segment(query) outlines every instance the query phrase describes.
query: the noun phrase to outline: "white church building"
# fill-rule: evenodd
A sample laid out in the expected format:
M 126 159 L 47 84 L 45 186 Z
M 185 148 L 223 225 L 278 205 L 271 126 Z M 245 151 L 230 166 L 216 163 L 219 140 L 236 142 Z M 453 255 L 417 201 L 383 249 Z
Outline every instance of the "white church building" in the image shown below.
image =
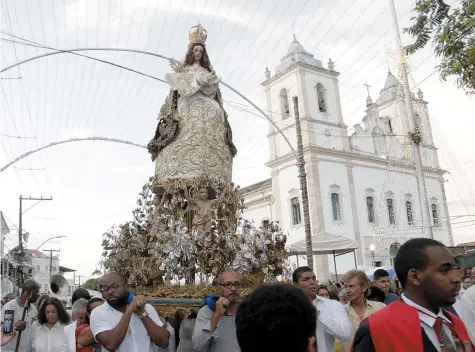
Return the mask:
M 409 129 L 400 92 L 401 86 L 397 79 L 390 71 L 375 103 L 368 95 L 365 113 L 360 123 L 349 129 L 342 116 L 338 76 L 330 59 L 326 68 L 294 38 L 285 55 L 272 75 L 266 68 L 266 79 L 263 83 L 270 117 L 276 122 L 296 150 L 297 146 L 293 97 L 298 97 L 298 109 L 300 118 L 309 197 L 310 215 L 312 234 L 323 238 L 328 234 L 342 236 L 357 243 L 356 260 L 358 266 L 380 266 L 391 265 L 392 259 L 388 251 L 392 243 L 402 243 L 409 238 L 422 237 L 421 207 L 416 182 L 412 148 L 408 135 Z M 284 233 L 288 233 L 288 245 L 305 239 L 303 219 L 302 201 L 295 157 L 281 134 L 269 123 L 268 139 L 270 155 L 266 164 L 270 169 L 270 178 L 242 188 L 245 204 L 244 217 L 257 223 L 278 222 Z M 444 187 L 444 171 L 440 168 L 436 148 L 433 141 L 427 104 L 420 91 L 412 96 L 416 119 L 423 134 L 422 147 L 423 166 L 429 201 L 434 238 L 448 245 L 453 244 Z M 333 257 L 326 255 L 319 255 L 314 260 L 318 278 L 329 278 L 333 270 Z M 346 257 L 346 264 L 339 263 L 339 274 L 355 266 L 353 258 Z

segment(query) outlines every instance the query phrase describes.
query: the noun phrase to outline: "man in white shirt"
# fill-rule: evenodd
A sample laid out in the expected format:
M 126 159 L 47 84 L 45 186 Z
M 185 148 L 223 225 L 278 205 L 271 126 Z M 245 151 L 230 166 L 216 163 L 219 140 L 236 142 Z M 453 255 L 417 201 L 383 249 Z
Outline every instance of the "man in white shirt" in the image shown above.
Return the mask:
M 474 285 L 467 289 L 462 297 L 458 302 L 458 307 L 457 312 L 464 323 L 470 337 L 472 344 L 475 345 L 475 285 Z
M 302 290 L 306 296 L 314 305 L 317 311 L 317 322 L 316 337 L 319 352 L 334 352 L 335 338 L 345 342 L 351 335 L 351 326 L 344 307 L 340 302 L 317 296 L 318 286 L 315 274 L 311 268 L 304 266 L 296 269 L 293 274 L 293 283 Z
M 103 351 L 132 352 L 145 352 L 150 350 L 155 345 L 161 347 L 168 347 L 170 334 L 161 321 L 155 309 L 150 305 L 146 303 L 146 298 L 141 295 L 136 295 L 128 305 L 128 296 L 127 281 L 124 275 L 117 273 L 105 274 L 101 279 L 101 284 L 100 288 L 106 302 L 92 311 L 90 319 L 90 327 L 95 338 L 103 347 Z
M 32 326 L 36 320 L 37 316 L 37 310 L 33 303 L 35 303 L 38 297 L 38 293 L 40 288 L 36 281 L 29 279 L 24 282 L 22 286 L 22 295 L 10 301 L 2 307 L 2 322 L 4 319 L 4 314 L 6 310 L 14 310 L 14 324 L 17 331 L 22 331 L 19 350 L 23 352 L 30 352 L 32 349 L 31 344 L 32 330 Z M 16 342 L 19 334 L 17 333 L 13 339 L 6 345 L 2 347 L 2 351 L 8 352 L 11 351 L 15 351 Z M 25 320 L 21 320 L 23 312 L 27 299 L 29 304 Z
M 62 348 L 61 352 L 76 352 L 76 341 L 75 332 L 76 328 L 86 322 L 87 309 L 87 305 L 88 301 L 84 298 L 80 298 L 74 302 L 71 311 L 72 323 L 64 327 L 63 332 L 63 341 Z

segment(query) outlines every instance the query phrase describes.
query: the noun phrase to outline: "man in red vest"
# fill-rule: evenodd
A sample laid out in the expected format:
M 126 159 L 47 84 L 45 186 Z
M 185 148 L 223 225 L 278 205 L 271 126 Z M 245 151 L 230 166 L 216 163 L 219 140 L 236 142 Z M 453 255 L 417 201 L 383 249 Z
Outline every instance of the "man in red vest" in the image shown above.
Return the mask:
M 361 325 L 355 335 L 352 351 L 357 352 L 398 352 L 402 351 L 413 352 L 438 352 L 459 351 L 470 352 L 475 351 L 470 342 L 467 331 L 462 321 L 455 315 L 440 308 L 452 305 L 460 291 L 461 279 L 459 271 L 455 268 L 454 259 L 446 247 L 440 242 L 425 238 L 416 238 L 405 242 L 400 248 L 395 259 L 395 270 L 403 288 L 402 301 L 393 303 L 381 310 L 372 314 Z

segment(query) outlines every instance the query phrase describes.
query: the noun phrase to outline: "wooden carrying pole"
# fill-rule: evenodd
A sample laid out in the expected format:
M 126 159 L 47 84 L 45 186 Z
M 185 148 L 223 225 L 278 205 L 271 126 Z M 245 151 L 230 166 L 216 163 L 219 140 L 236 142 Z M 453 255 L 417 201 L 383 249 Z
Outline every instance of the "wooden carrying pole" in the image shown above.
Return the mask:
M 25 303 L 25 305 L 23 311 L 21 320 L 24 321 L 25 321 L 25 319 L 29 304 L 29 299 L 27 299 Z M 22 331 L 19 331 L 18 333 L 18 337 L 16 343 L 15 352 L 19 352 L 20 341 L 22 333 Z

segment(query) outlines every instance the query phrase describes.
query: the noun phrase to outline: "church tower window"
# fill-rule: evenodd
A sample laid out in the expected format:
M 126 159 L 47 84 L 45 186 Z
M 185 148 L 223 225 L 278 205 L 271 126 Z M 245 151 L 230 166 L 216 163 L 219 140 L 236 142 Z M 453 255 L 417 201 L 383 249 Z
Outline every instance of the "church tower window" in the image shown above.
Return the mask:
M 408 199 L 405 203 L 406 213 L 407 217 L 408 225 L 414 225 L 414 221 L 412 207 L 412 202 L 409 200 Z
M 438 210 L 437 205 L 438 204 L 431 204 L 431 212 L 433 224 L 435 226 L 439 226 Z
M 376 154 L 380 155 L 381 154 L 387 154 L 387 151 L 385 137 L 381 128 L 377 127 L 375 127 L 373 131 L 373 135 L 374 143 Z
M 369 223 L 373 223 L 375 222 L 374 209 L 374 198 L 370 196 L 367 196 L 366 198 L 366 202 L 368 217 L 368 221 Z
M 327 112 L 325 97 L 325 90 L 324 86 L 320 83 L 318 83 L 316 87 L 317 91 L 318 107 L 320 112 L 325 113 Z
M 284 88 L 283 88 L 280 93 L 281 107 L 282 114 L 284 119 L 285 119 L 290 116 L 290 108 L 289 104 L 288 93 L 286 89 Z
M 390 225 L 394 225 L 396 224 L 394 207 L 393 200 L 392 198 L 388 198 L 386 199 L 387 205 L 388 215 L 389 223 Z
M 297 225 L 301 223 L 301 219 L 300 206 L 298 197 L 295 197 L 291 199 L 291 205 L 293 221 L 293 225 Z
M 331 193 L 332 210 L 333 216 L 333 220 L 336 221 L 341 221 L 341 216 L 339 200 L 339 194 L 337 193 Z
M 388 132 L 389 133 L 393 134 L 393 129 L 391 119 L 388 118 L 387 122 Z

